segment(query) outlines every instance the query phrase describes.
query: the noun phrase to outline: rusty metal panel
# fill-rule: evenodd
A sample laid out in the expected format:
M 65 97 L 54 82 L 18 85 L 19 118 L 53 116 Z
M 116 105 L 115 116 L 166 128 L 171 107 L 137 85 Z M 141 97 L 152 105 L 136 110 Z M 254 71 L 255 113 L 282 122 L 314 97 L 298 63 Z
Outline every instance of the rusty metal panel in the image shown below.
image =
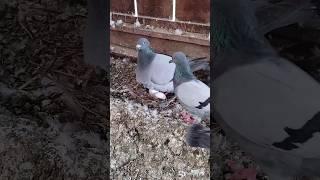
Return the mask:
M 137 0 L 138 10 L 138 14 L 143 16 L 147 16 L 161 18 L 170 18 L 172 15 L 172 0 Z
M 191 1 L 181 0 L 176 0 L 176 17 L 178 20 L 185 21 L 189 21 L 201 23 L 209 23 L 210 21 L 210 0 L 201 0 L 195 1 L 189 0 Z
M 111 10 L 109 11 L 113 12 L 117 12 L 130 14 L 134 13 L 134 0 L 111 0 Z

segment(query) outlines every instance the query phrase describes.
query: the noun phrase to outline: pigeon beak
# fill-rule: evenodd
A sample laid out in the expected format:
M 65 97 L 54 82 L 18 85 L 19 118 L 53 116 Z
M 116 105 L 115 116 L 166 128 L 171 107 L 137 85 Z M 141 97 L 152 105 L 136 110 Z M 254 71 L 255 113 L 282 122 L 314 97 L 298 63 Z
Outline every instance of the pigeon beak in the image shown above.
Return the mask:
M 136 47 L 137 50 L 140 50 L 141 49 L 141 45 L 137 44 Z

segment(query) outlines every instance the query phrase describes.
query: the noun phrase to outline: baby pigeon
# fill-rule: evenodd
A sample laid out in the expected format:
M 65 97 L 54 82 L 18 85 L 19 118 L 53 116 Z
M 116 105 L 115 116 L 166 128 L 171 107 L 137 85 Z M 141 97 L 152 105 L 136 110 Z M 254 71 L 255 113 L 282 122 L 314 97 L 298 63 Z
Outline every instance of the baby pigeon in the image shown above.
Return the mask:
M 166 99 L 166 95 L 161 92 L 166 92 L 170 93 L 174 90 L 172 78 L 173 78 L 176 65 L 168 62 L 173 58 L 163 54 L 156 53 L 152 50 L 150 46 L 150 42 L 145 38 L 140 38 L 137 43 L 136 48 L 138 51 L 138 58 L 137 67 L 135 71 L 136 73 L 136 78 L 137 82 L 143 84 L 145 88 L 149 89 L 149 93 L 160 99 Z M 195 70 L 204 69 L 208 69 L 209 65 L 208 61 L 196 59 L 198 60 L 190 61 L 190 66 Z
M 227 135 L 237 141 L 243 150 L 251 154 L 269 176 L 271 180 L 288 180 L 292 178 L 305 176 L 316 177 L 320 176 L 320 84 L 308 74 L 298 67 L 287 60 L 279 56 L 267 42 L 262 34 L 258 29 L 258 25 L 250 0 L 213 0 L 212 13 L 212 38 L 215 48 L 215 58 L 213 62 L 213 71 L 214 77 L 213 81 L 214 117 Z

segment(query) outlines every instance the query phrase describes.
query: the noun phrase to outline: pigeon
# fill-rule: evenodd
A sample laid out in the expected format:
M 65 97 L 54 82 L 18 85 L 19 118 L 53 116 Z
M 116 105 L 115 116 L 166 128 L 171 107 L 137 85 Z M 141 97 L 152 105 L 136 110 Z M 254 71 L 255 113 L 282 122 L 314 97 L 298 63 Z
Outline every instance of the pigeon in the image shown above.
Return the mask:
M 168 63 L 173 57 L 163 54 L 155 53 L 150 46 L 150 42 L 145 38 L 140 38 L 137 43 L 136 48 L 138 52 L 138 60 L 136 70 L 135 70 L 137 82 L 142 84 L 145 88 L 149 89 L 149 93 L 157 98 L 162 99 L 166 99 L 166 95 L 162 92 L 173 93 L 174 89 L 173 84 L 173 78 L 176 66 L 174 63 Z M 205 69 L 209 69 L 209 63 L 203 57 L 201 61 L 198 57 L 197 60 L 190 61 L 190 65 L 194 70 Z
M 184 53 L 180 52 L 175 52 L 172 58 L 169 62 L 171 63 L 175 63 L 176 65 L 175 71 L 173 79 L 174 88 L 174 92 L 177 98 L 180 103 L 186 110 L 192 114 L 201 118 L 201 119 L 208 118 L 210 114 L 210 88 L 205 84 L 199 80 L 194 76 L 192 72 L 187 58 Z M 186 140 L 189 146 L 193 147 L 210 148 L 210 128 L 206 128 L 198 123 L 194 123 L 189 129 Z
M 197 79 L 193 74 L 191 70 L 190 65 L 185 55 L 181 52 L 178 52 L 173 55 L 173 59 L 168 62 L 171 63 L 175 63 L 176 67 L 173 79 L 174 91 L 175 95 L 184 108 L 190 113 L 194 116 L 200 118 L 200 120 L 209 118 L 210 110 L 210 88 L 205 84 Z M 187 123 L 194 124 L 196 120 L 190 115 L 186 112 L 182 112 L 181 114 L 183 121 Z
M 187 133 L 186 140 L 188 145 L 192 147 L 196 147 L 205 148 L 209 149 L 210 147 L 210 128 L 203 127 L 201 124 L 193 124 L 189 129 Z
M 173 80 L 174 90 L 175 95 L 178 100 L 187 111 L 196 116 L 202 119 L 208 118 L 210 115 L 210 88 L 205 84 L 199 80 L 194 76 L 192 72 L 188 61 L 184 53 L 180 52 L 175 52 L 172 59 L 168 62 L 176 64 Z
M 213 111 L 214 118 L 224 131 L 228 137 L 238 142 L 239 146 L 246 152 L 252 155 L 259 165 L 268 175 L 270 180 L 288 180 L 294 177 L 320 177 L 320 155 L 320 84 L 307 73 L 286 59 L 280 57 L 266 40 L 259 28 L 252 3 L 248 0 L 213 0 L 212 13 L 212 40 L 214 44 L 215 53 L 213 63 L 213 98 L 214 102 Z

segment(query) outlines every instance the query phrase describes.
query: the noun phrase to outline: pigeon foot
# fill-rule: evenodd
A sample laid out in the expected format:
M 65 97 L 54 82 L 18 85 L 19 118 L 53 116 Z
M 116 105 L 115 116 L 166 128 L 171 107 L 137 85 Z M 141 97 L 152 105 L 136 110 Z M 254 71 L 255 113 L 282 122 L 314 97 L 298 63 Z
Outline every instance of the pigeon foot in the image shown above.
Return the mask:
M 182 118 L 183 121 L 188 124 L 194 124 L 195 123 L 195 119 L 187 112 L 181 112 L 181 114 L 180 114 Z

